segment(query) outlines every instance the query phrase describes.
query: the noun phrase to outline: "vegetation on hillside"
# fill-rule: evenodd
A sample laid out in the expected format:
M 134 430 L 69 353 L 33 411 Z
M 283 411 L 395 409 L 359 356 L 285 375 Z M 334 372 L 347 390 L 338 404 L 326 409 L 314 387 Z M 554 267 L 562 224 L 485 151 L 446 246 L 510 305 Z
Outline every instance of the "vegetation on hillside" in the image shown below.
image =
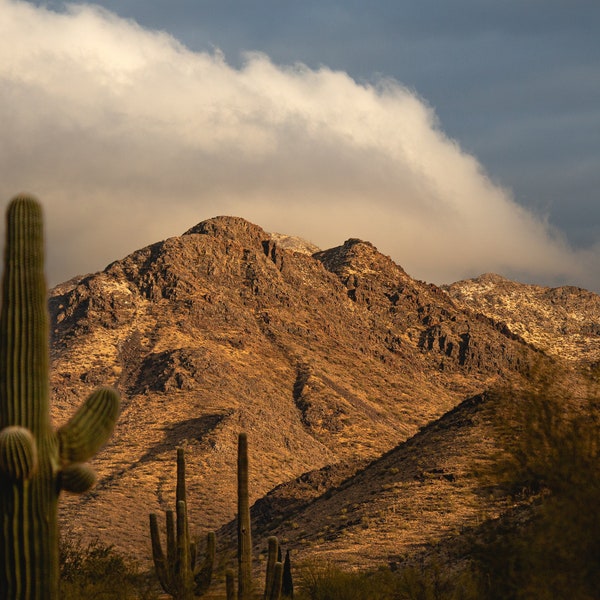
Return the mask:
M 584 385 L 574 374 L 557 369 L 535 372 L 528 389 L 495 394 L 496 428 L 502 451 L 496 470 L 500 483 L 515 499 L 528 500 L 532 505 L 525 518 L 506 518 L 475 543 L 473 556 L 486 598 L 495 599 L 555 598 L 588 599 L 596 598 L 600 587 L 600 501 L 600 397 L 598 393 L 598 370 L 593 370 Z
M 62 539 L 59 549 L 60 567 L 60 600 L 89 600 L 97 598 L 104 600 L 152 600 L 158 597 L 157 586 L 154 574 L 144 573 L 135 562 L 119 553 L 111 546 L 107 546 L 97 539 L 86 545 L 77 540 Z

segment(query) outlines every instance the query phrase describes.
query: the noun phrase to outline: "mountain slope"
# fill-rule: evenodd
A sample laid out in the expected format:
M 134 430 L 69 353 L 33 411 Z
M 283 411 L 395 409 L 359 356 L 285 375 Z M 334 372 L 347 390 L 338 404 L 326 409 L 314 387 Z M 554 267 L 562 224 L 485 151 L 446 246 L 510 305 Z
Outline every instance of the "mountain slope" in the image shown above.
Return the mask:
M 588 362 L 600 361 L 600 296 L 586 290 L 570 286 L 551 288 L 514 282 L 494 274 L 486 274 L 477 278 L 454 283 L 444 288 L 455 301 L 506 325 L 510 330 L 528 342 L 550 354 L 574 361 L 582 360 Z
M 174 505 L 175 446 L 187 445 L 190 512 L 196 534 L 225 525 L 235 515 L 236 445 L 238 431 L 248 431 L 253 465 L 251 501 L 257 500 L 282 483 L 291 482 L 303 474 L 325 468 L 325 487 L 345 478 L 416 433 L 421 428 L 495 382 L 516 380 L 539 354 L 504 326 L 462 307 L 439 288 L 413 280 L 399 266 L 367 242 L 353 239 L 338 247 L 311 255 L 279 247 L 277 241 L 257 226 L 237 217 L 216 217 L 194 227 L 184 234 L 142 249 L 108 266 L 104 271 L 59 285 L 51 293 L 54 419 L 61 424 L 84 395 L 101 382 L 116 385 L 123 393 L 123 411 L 113 438 L 94 463 L 100 475 L 99 486 L 82 498 L 67 498 L 62 505 L 62 522 L 73 534 L 92 537 L 100 531 L 104 541 L 143 558 L 150 556 L 146 514 Z
M 289 494 L 291 483 L 277 488 L 255 506 L 256 521 L 264 526 L 263 536 L 275 534 L 293 548 L 299 560 L 331 561 L 349 568 L 357 566 L 371 567 L 400 562 L 447 538 L 479 524 L 485 519 L 496 518 L 507 506 L 507 499 L 496 499 L 485 490 L 477 474 L 491 459 L 496 449 L 488 407 L 489 397 L 478 395 L 465 401 L 439 419 L 427 425 L 417 434 L 369 464 L 363 469 L 322 493 L 312 501 L 296 507 L 291 514 L 285 513 L 283 522 L 274 524 L 269 513 L 270 505 L 277 502 L 278 495 Z

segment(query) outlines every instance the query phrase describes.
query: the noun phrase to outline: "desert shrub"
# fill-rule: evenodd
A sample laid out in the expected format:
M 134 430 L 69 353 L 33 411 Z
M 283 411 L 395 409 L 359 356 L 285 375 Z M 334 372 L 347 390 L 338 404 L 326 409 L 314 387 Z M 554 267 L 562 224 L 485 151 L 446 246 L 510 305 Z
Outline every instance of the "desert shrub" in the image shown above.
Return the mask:
M 308 564 L 301 567 L 300 578 L 301 593 L 297 596 L 301 600 L 481 600 L 476 579 L 472 576 L 470 570 L 452 574 L 444 573 L 434 564 L 407 567 L 396 572 L 386 568 L 363 572 L 347 572 L 331 565 L 320 565 Z
M 148 575 L 141 572 L 136 564 L 116 551 L 113 546 L 107 546 L 96 539 L 86 545 L 77 540 L 63 539 L 59 547 L 60 570 L 60 600 L 131 600 L 135 599 L 150 600 L 156 596 Z
M 481 600 L 481 595 L 479 582 L 468 567 L 451 573 L 444 571 L 434 562 L 427 565 L 406 567 L 397 574 L 394 590 L 395 590 L 394 600 Z
M 387 600 L 393 598 L 394 579 L 390 571 L 386 569 L 370 572 L 348 572 L 330 564 L 307 563 L 301 566 L 298 580 L 300 591 L 296 598 L 300 600 L 362 600 L 366 599 L 377 600 Z
M 527 519 L 491 530 L 490 534 L 474 546 L 474 554 L 483 591 L 482 597 L 493 599 L 536 599 L 567 598 L 581 600 L 596 598 L 600 587 L 600 485 L 600 416 L 598 390 L 591 382 L 586 386 L 575 374 L 556 368 L 537 372 L 526 389 L 499 392 L 494 396 L 496 432 L 501 451 L 496 475 L 507 491 L 523 498 L 529 497 L 532 504 Z

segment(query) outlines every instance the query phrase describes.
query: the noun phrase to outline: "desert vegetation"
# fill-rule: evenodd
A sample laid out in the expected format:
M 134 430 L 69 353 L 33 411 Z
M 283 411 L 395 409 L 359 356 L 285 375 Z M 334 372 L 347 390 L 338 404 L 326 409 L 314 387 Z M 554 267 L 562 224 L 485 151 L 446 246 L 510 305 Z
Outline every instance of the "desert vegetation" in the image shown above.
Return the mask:
M 600 586 L 600 516 L 595 507 L 600 506 L 600 398 L 598 392 L 598 366 L 588 370 L 585 376 L 556 367 L 533 372 L 529 386 L 521 390 L 505 390 L 494 395 L 493 409 L 501 452 L 491 475 L 497 476 L 497 484 L 521 504 L 492 527 L 488 527 L 473 545 L 473 558 L 486 598 L 564 598 L 591 599 L 596 597 Z

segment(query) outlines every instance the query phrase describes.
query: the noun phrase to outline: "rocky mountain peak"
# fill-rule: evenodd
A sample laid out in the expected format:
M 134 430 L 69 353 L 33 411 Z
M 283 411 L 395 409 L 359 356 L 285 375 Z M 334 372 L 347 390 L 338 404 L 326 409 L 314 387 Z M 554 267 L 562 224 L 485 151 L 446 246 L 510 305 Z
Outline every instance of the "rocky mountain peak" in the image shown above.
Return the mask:
M 404 270 L 393 262 L 391 258 L 380 253 L 372 243 L 356 238 L 351 238 L 345 241 L 343 245 L 323 251 L 315 253 L 315 257 L 330 271 L 341 277 L 356 274 L 376 273 L 380 275 L 384 274 L 405 275 Z
M 270 235 L 264 231 L 261 227 L 250 222 L 242 218 L 233 216 L 218 216 L 213 218 L 206 220 L 187 230 L 183 235 L 202 234 L 213 236 L 222 240 L 235 241 L 246 247 L 251 247 L 260 246 L 264 240 L 270 240 Z
M 515 282 L 495 274 L 488 273 L 472 279 L 460 281 L 444 287 L 451 298 L 473 310 L 507 326 L 510 331 L 520 336 L 529 343 L 550 354 L 577 361 L 583 360 L 592 362 L 600 360 L 600 296 L 584 289 L 571 286 L 564 286 L 553 288 Z
M 274 243 L 281 248 L 304 254 L 311 255 L 321 250 L 318 246 L 300 237 L 277 233 L 271 231 L 270 236 Z

